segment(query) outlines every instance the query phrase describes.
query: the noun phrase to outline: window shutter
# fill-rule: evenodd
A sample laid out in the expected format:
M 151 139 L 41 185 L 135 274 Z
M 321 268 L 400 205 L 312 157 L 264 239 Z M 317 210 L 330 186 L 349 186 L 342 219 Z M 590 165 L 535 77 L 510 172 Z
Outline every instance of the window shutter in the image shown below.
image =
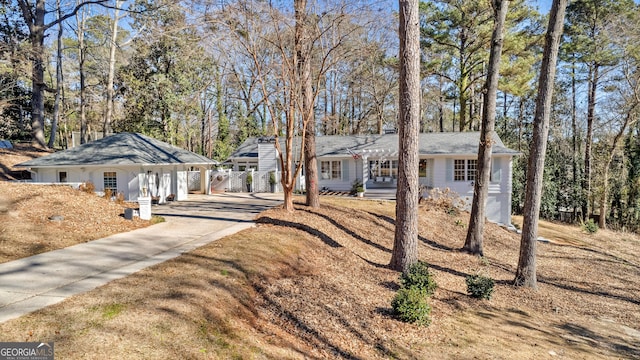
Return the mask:
M 445 169 L 446 174 L 445 178 L 447 182 L 452 182 L 453 180 L 453 159 L 449 158 L 447 158 L 446 161 L 446 171 Z
M 340 180 L 350 179 L 349 174 L 349 161 L 345 160 L 341 160 L 342 169 L 341 176 L 342 174 L 342 179 Z
M 501 162 L 502 164 L 501 158 L 493 158 L 492 161 L 492 182 L 501 182 Z

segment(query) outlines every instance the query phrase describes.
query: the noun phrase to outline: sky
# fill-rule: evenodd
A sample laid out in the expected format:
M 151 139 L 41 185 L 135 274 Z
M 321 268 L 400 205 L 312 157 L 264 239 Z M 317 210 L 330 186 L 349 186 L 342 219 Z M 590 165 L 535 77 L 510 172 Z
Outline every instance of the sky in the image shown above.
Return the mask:
M 535 5 L 536 3 L 539 8 L 540 13 L 545 14 L 546 14 L 549 12 L 552 2 L 552 0 L 534 0 L 533 2 Z

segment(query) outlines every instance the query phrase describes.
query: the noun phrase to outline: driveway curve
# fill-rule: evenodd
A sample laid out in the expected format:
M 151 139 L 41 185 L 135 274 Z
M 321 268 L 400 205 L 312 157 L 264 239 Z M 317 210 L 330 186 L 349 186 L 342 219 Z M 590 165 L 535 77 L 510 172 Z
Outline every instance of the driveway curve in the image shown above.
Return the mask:
M 121 278 L 152 265 L 168 260 L 218 239 L 254 225 L 253 220 L 257 213 L 282 203 L 282 194 L 258 193 L 225 193 L 212 195 L 189 195 L 189 200 L 153 206 L 151 214 L 163 216 L 167 221 L 149 227 L 128 232 L 6 263 L 0 264 L 0 323 L 59 302 L 72 295 L 88 291 L 116 279 Z

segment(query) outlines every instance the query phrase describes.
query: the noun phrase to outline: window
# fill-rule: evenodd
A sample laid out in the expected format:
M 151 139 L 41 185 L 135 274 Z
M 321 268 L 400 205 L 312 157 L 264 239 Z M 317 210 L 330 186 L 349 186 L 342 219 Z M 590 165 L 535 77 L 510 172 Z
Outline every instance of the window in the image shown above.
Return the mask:
M 63 171 L 59 172 L 59 182 L 62 183 L 66 183 L 67 181 L 67 172 L 61 172 Z
M 470 181 L 475 181 L 477 172 L 477 160 L 467 160 L 467 180 Z
M 454 181 L 473 181 L 476 179 L 477 169 L 477 159 L 470 159 L 466 160 L 462 159 L 454 159 L 453 178 Z
M 334 180 L 342 180 L 342 172 L 341 161 L 321 161 L 321 178 L 325 180 L 331 179 Z
M 455 161 L 454 159 L 454 181 L 465 181 L 465 160 L 460 160 L 456 159 Z
M 370 174 L 370 178 L 374 179 L 379 178 L 383 178 L 388 180 L 397 178 L 398 172 L 398 160 L 371 160 L 369 163 Z
M 116 172 L 104 172 L 103 179 L 104 187 L 104 191 L 107 191 L 107 189 L 111 190 L 112 195 L 117 193 L 117 177 Z
M 419 162 L 419 177 L 424 178 L 428 177 L 427 176 L 427 167 L 428 167 L 427 163 L 427 159 L 420 159 Z

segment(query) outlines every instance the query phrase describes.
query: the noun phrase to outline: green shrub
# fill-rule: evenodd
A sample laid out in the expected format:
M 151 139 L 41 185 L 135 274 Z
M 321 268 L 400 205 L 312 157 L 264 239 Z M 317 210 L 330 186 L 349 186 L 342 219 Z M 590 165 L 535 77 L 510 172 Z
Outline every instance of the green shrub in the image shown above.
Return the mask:
M 430 272 L 429 269 L 428 263 L 422 261 L 418 261 L 401 274 L 399 281 L 404 288 L 417 288 L 422 290 L 427 296 L 431 296 L 434 292 L 437 285 Z
M 364 187 L 362 181 L 359 179 L 355 179 L 352 183 L 351 194 L 354 195 L 360 192 L 364 192 Z
M 583 231 L 584 231 L 590 234 L 593 234 L 597 232 L 599 228 L 597 224 L 595 223 L 593 219 L 589 219 L 585 222 L 583 222 L 581 226 Z
M 468 294 L 475 298 L 486 299 L 490 299 L 492 294 L 494 290 L 494 281 L 492 278 L 480 275 L 470 275 L 466 277 L 467 290 Z
M 396 294 L 391 304 L 395 315 L 402 321 L 427 326 L 429 325 L 431 321 L 430 316 L 431 308 L 427 301 L 427 296 L 424 290 L 414 287 L 409 288 L 401 288 Z

